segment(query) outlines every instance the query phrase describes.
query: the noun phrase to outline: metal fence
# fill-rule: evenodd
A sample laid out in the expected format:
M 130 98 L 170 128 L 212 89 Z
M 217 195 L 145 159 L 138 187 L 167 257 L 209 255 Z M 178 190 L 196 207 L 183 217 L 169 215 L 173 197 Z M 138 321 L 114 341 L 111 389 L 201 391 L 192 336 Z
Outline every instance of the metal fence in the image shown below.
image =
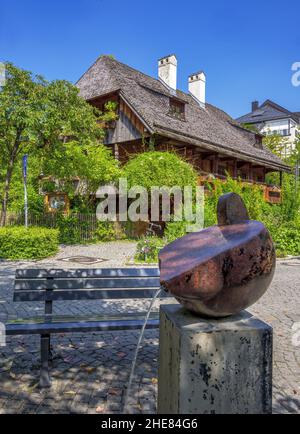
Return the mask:
M 86 242 L 92 240 L 95 236 L 95 232 L 98 226 L 98 222 L 96 214 L 83 214 L 79 213 L 73 214 L 63 217 L 61 215 L 54 213 L 46 213 L 39 215 L 28 213 L 28 226 L 40 226 L 50 228 L 58 228 L 63 236 L 63 232 L 75 232 L 81 242 Z M 6 226 L 21 226 L 25 224 L 25 218 L 24 213 L 11 213 L 7 213 Z

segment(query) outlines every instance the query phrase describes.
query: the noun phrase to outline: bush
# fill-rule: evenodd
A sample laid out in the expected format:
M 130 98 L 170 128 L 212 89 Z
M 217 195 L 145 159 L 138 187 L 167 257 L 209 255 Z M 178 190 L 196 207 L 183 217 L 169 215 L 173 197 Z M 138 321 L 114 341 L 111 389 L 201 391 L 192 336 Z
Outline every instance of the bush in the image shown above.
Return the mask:
M 165 240 L 157 237 L 148 237 L 150 238 L 140 240 L 137 245 L 137 249 L 135 257 L 136 262 L 154 263 L 158 263 L 158 255 L 159 251 L 163 248 L 166 243 Z
M 182 221 L 180 222 L 168 222 L 165 229 L 164 234 L 165 237 L 168 242 L 171 242 L 187 234 L 186 228 L 188 223 L 186 221 Z
M 217 201 L 222 194 L 232 191 L 238 193 L 244 201 L 249 213 L 250 219 L 262 221 L 271 233 L 276 249 L 277 256 L 296 255 L 300 255 L 300 235 L 299 198 L 294 186 L 295 181 L 292 175 L 285 175 L 283 186 L 283 199 L 281 204 L 276 205 L 265 202 L 262 189 L 255 185 L 245 184 L 239 181 L 234 180 L 228 177 L 225 183 L 216 179 L 212 185 L 208 185 L 210 192 L 205 198 L 205 208 L 204 212 L 205 218 L 205 227 L 210 226 L 216 223 L 216 213 Z
M 106 242 L 111 241 L 115 241 L 117 237 L 116 236 L 116 231 L 113 222 L 105 221 L 98 221 L 97 226 L 97 228 L 95 232 L 95 236 L 98 241 Z
M 16 260 L 19 259 L 40 259 L 55 255 L 58 251 L 58 231 L 55 229 L 50 229 L 39 227 L 32 227 L 28 228 L 22 227 L 5 227 L 0 229 L 0 258 Z
M 292 225 L 273 226 L 269 228 L 271 234 L 275 245 L 276 249 L 277 256 L 282 257 L 289 255 L 300 255 L 300 225 L 298 226 L 291 224 Z
M 82 231 L 87 231 L 89 226 L 88 222 L 84 221 L 80 223 L 78 217 L 70 215 L 70 216 L 59 215 L 57 219 L 57 226 L 59 230 L 59 239 L 60 243 L 69 245 L 76 244 L 80 244 L 82 240 L 81 235 Z
M 205 226 L 209 226 L 212 224 L 216 224 L 216 212 L 218 200 L 220 196 L 226 193 L 233 192 L 239 194 L 243 200 L 247 208 L 250 218 L 254 220 L 262 220 L 264 214 L 264 210 L 273 206 L 266 203 L 263 197 L 263 191 L 258 185 L 248 184 L 235 180 L 228 176 L 226 182 L 216 179 L 211 183 L 207 183 L 207 187 L 209 192 L 205 197 Z
M 124 174 L 127 179 L 129 188 L 136 185 L 145 187 L 149 192 L 153 186 L 163 187 L 164 186 L 170 187 L 177 186 L 181 187 L 190 185 L 195 186 L 197 182 L 197 177 L 196 173 L 191 165 L 183 160 L 174 153 L 166 152 L 151 151 L 139 154 L 130 160 L 124 167 Z
M 122 239 L 126 238 L 121 226 L 116 224 L 115 222 L 98 221 L 95 229 L 95 222 L 92 220 L 81 218 L 76 215 L 68 215 L 70 216 L 59 215 L 57 221 L 57 226 L 59 230 L 59 239 L 60 243 L 69 245 L 86 243 L 90 243 L 114 241 L 117 239 Z

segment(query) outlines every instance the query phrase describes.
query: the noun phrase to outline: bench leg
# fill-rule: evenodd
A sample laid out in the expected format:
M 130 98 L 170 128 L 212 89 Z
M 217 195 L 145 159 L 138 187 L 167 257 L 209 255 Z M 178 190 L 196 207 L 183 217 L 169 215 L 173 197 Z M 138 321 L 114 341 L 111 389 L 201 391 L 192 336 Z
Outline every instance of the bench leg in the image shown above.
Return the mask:
M 48 355 L 49 361 L 52 361 L 53 359 L 53 354 L 51 346 L 51 335 L 49 335 L 49 357 Z
M 42 388 L 47 388 L 51 387 L 51 384 L 49 376 L 49 357 L 50 339 L 50 335 L 41 335 L 41 366 L 40 379 L 39 386 Z

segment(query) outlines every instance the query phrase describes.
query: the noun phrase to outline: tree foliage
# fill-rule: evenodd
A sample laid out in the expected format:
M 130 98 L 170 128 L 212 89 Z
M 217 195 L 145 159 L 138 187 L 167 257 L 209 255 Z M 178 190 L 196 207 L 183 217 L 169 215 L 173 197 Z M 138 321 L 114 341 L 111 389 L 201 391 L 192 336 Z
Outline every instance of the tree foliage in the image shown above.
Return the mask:
M 165 186 L 170 187 L 177 186 L 182 187 L 192 185 L 190 186 L 195 186 L 197 181 L 197 174 L 191 165 L 183 160 L 174 153 L 154 151 L 150 151 L 137 155 L 126 164 L 124 168 L 124 173 L 127 178 L 128 186 L 131 187 L 135 185 L 142 186 L 149 190 L 154 186 L 161 187 Z
M 116 117 L 115 107 L 112 103 L 107 106 L 105 113 L 101 113 L 80 97 L 78 89 L 69 82 L 62 80 L 48 82 L 42 77 L 23 70 L 10 63 L 5 63 L 6 80 L 0 91 L 0 184 L 2 184 L 2 195 L 1 225 L 5 223 L 11 185 L 16 171 L 20 170 L 20 162 L 23 154 L 28 153 L 31 160 L 43 173 L 66 178 L 73 176 L 80 176 L 94 184 L 101 181 L 106 181 L 116 173 L 116 163 L 101 143 L 105 134 L 100 122 L 102 118 L 106 121 Z
M 266 133 L 262 133 L 256 126 L 257 125 L 246 123 L 242 123 L 244 124 L 241 124 L 244 128 L 255 133 L 260 134 L 264 134 L 263 141 L 264 146 L 268 149 L 273 153 L 280 157 L 285 157 L 285 150 L 287 146 L 288 148 L 289 142 L 288 138 L 281 135 L 277 133 L 273 133 L 270 129 L 266 135 Z
M 263 143 L 271 152 L 280 157 L 285 157 L 285 151 L 286 149 L 289 145 L 288 139 L 276 133 L 274 134 L 270 134 L 266 135 L 263 139 Z

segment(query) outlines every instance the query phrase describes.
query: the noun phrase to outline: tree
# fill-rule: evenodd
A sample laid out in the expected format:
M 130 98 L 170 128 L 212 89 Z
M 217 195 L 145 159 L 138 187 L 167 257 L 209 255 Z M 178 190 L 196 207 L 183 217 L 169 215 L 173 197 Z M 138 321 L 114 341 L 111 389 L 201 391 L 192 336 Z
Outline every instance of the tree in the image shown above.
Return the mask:
M 263 143 L 269 150 L 275 154 L 280 157 L 285 157 L 285 152 L 286 148 L 288 145 L 288 139 L 276 133 L 270 134 L 270 133 L 263 138 Z
M 280 157 L 285 157 L 285 150 L 288 145 L 288 139 L 282 136 L 277 133 L 272 133 L 272 131 L 268 129 L 268 134 L 266 134 L 263 138 L 263 144 L 273 153 Z M 243 128 L 248 129 L 248 130 L 258 134 L 262 134 L 262 132 L 258 129 L 256 125 L 246 123 L 242 123 L 244 124 L 241 124 Z
M 296 135 L 296 138 L 295 138 L 293 150 L 290 155 L 288 159 L 288 163 L 292 165 L 292 166 L 296 166 L 300 164 L 300 131 L 300 127 L 298 127 L 297 131 L 299 131 Z
M 294 140 L 294 145 L 293 150 L 291 154 L 288 158 L 287 161 L 294 169 L 295 180 L 294 185 L 294 192 L 295 198 L 296 196 L 300 205 L 300 193 L 299 188 L 300 174 L 299 176 L 300 168 L 300 130 L 298 126 L 295 142 Z
M 96 192 L 100 185 L 115 181 L 118 177 L 119 173 L 118 162 L 112 155 L 111 150 L 102 144 L 92 146 L 84 145 L 71 141 L 67 143 L 62 143 L 55 148 L 55 156 L 48 159 L 44 158 L 42 167 L 43 175 L 59 180 L 60 190 L 68 193 L 69 197 L 75 196 L 74 181 L 75 178 L 79 178 L 80 182 L 76 189 L 76 194 L 80 194 L 85 200 L 87 206 L 92 193 Z
M 74 159 L 81 167 L 84 159 L 88 160 L 91 153 L 108 157 L 107 153 L 100 148 L 105 132 L 99 120 L 103 115 L 105 121 L 112 119 L 116 116 L 113 105 L 109 105 L 105 116 L 78 95 L 78 89 L 69 82 L 61 80 L 48 82 L 40 76 L 16 67 L 11 63 L 5 63 L 6 79 L 0 91 L 0 150 L 1 172 L 3 187 L 0 226 L 5 224 L 12 178 L 17 164 L 24 153 L 28 153 L 35 158 L 39 159 L 42 166 L 48 166 L 44 161 L 56 160 L 65 163 L 58 172 L 62 173 L 63 166 L 75 167 Z M 73 147 L 76 158 L 72 156 L 71 147 Z M 81 155 L 81 160 L 77 157 Z

